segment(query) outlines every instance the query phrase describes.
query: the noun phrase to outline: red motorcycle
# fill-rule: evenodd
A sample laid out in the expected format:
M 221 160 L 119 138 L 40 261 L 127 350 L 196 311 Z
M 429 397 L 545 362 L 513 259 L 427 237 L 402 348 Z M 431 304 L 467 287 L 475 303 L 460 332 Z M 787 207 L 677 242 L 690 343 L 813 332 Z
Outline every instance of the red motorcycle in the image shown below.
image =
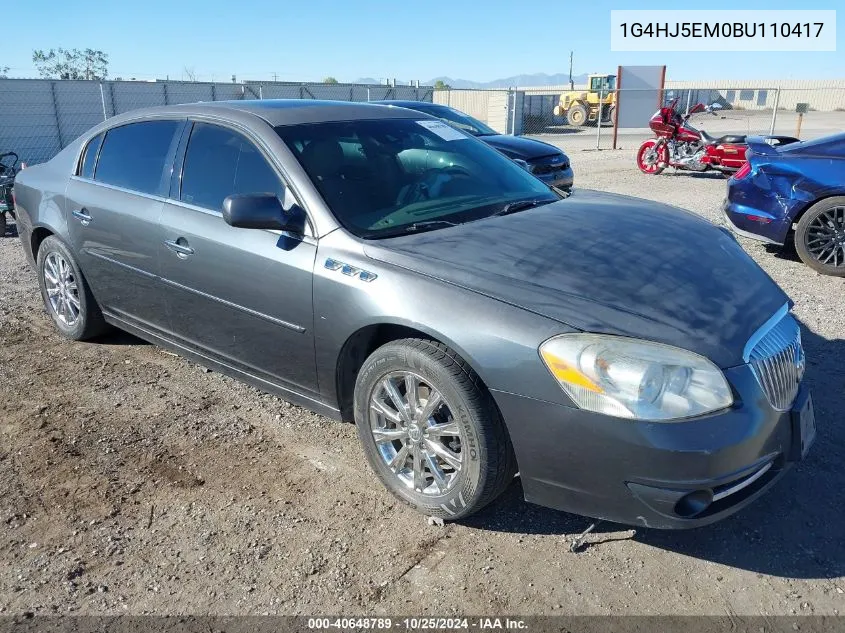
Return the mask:
M 743 166 L 746 161 L 746 136 L 730 134 L 719 137 L 712 137 L 703 130 L 698 130 L 688 123 L 689 119 L 693 114 L 708 112 L 714 114 L 722 107 L 718 104 L 706 105 L 700 103 L 694 106 L 686 115 L 681 115 L 675 108 L 679 99 L 675 99 L 669 106 L 662 108 L 651 117 L 649 124 L 657 138 L 647 140 L 641 144 L 637 154 L 637 164 L 642 173 L 657 175 L 670 166 L 677 169 L 701 172 L 709 170 L 715 170 L 727 175 L 731 174 Z M 773 146 L 783 145 L 800 140 L 792 137 L 778 136 L 766 136 L 766 141 Z

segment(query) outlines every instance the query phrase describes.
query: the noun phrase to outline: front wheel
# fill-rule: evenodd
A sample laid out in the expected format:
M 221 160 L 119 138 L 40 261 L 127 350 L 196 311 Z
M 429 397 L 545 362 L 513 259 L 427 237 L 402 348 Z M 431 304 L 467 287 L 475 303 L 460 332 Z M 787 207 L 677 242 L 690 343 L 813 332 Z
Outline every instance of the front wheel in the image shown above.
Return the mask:
M 641 144 L 636 157 L 637 165 L 641 172 L 650 175 L 656 175 L 661 173 L 668 162 L 668 152 L 665 144 L 658 145 L 657 139 L 650 139 Z
M 795 248 L 801 260 L 808 266 L 825 275 L 845 277 L 845 197 L 840 196 L 826 199 L 816 203 L 805 212 L 798 223 L 795 234 Z
M 357 377 L 354 398 L 355 419 L 360 439 L 369 463 L 383 484 L 399 499 L 426 515 L 455 520 L 471 515 L 496 498 L 508 486 L 516 471 L 515 456 L 504 424 L 492 398 L 472 369 L 457 354 L 441 343 L 423 339 L 405 339 L 388 343 L 378 349 L 366 360 Z
M 588 117 L 588 113 L 586 107 L 580 104 L 576 104 L 571 106 L 567 113 L 567 122 L 570 126 L 579 127 L 586 125 Z

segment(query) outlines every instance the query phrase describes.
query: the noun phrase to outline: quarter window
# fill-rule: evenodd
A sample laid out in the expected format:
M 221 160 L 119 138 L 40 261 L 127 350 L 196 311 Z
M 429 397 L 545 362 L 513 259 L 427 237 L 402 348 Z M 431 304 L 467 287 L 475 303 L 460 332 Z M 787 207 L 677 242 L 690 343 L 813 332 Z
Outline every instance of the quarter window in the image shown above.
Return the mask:
M 93 179 L 97 156 L 99 150 L 103 139 L 103 134 L 100 134 L 89 141 L 85 149 L 78 175 L 89 179 Z
M 195 123 L 191 135 L 186 152 L 182 178 L 180 199 L 184 202 L 217 211 L 221 210 L 224 199 L 231 194 L 273 193 L 283 199 L 283 186 L 279 178 L 255 146 L 240 134 L 213 124 Z
M 94 175 L 96 181 L 121 187 L 148 194 L 159 194 L 164 169 L 174 135 L 179 125 L 178 121 L 146 121 L 124 125 L 111 129 L 106 134 Z

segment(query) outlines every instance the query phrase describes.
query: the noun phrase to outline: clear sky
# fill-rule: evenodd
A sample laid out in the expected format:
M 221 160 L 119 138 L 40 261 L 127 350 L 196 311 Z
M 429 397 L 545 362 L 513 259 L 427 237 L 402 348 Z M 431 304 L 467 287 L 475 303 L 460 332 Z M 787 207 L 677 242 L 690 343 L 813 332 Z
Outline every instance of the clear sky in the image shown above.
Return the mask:
M 709 0 L 701 3 L 675 4 L 673 8 L 724 9 L 837 9 L 838 51 L 821 53 L 611 53 L 610 48 L 610 9 L 665 8 L 664 3 L 597 0 L 456 0 L 419 2 L 415 0 L 240 0 L 122 0 L 95 2 L 87 0 L 14 0 L 4 5 L 1 67 L 8 66 L 12 77 L 37 76 L 31 58 L 32 49 L 57 47 L 101 49 L 110 55 L 110 77 L 183 78 L 186 67 L 202 80 L 259 79 L 318 81 L 330 75 L 343 82 L 367 77 L 425 81 L 440 76 L 485 81 L 525 73 L 568 73 L 568 51 L 575 50 L 575 73 L 614 71 L 618 64 L 667 64 L 670 79 L 788 79 L 845 78 L 845 4 L 840 0 Z

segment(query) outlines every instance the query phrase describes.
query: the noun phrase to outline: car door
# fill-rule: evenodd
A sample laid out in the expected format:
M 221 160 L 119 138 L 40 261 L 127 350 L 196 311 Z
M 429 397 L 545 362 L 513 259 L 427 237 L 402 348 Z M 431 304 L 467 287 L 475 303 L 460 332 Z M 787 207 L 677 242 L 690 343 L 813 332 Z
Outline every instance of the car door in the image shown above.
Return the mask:
M 185 148 L 162 214 L 163 240 L 168 252 L 162 259 L 162 275 L 168 286 L 167 301 L 172 331 L 188 345 L 231 366 L 301 392 L 317 392 L 313 329 L 312 276 L 316 253 L 316 240 L 306 236 L 295 237 L 275 231 L 233 228 L 222 219 L 223 198 L 236 193 L 275 193 L 284 201 L 286 193 L 282 179 L 258 147 L 242 133 L 218 124 L 194 122 L 184 144 Z
M 185 120 L 151 120 L 121 125 L 100 134 L 89 141 L 84 150 L 76 173 L 69 181 L 66 193 L 70 241 L 94 295 L 104 311 L 140 327 L 165 330 L 169 324 L 159 274 L 159 257 L 162 250 L 162 236 L 159 221 L 173 160 Z

